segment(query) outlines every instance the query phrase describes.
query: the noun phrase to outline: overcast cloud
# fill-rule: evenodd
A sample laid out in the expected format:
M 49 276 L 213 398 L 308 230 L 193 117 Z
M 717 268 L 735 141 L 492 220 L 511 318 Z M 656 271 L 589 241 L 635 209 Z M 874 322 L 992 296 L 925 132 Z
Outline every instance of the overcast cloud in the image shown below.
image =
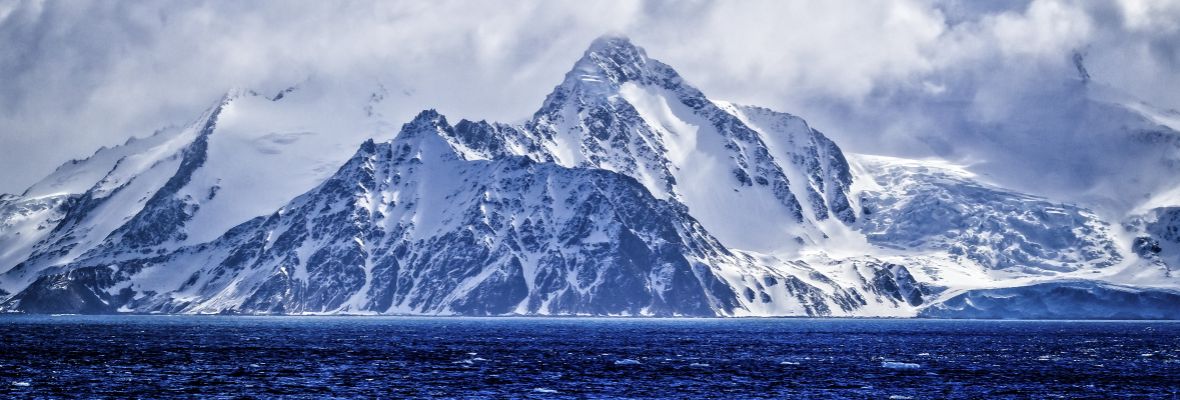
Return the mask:
M 1180 108 L 1180 1 L 957 1 L 679 1 L 675 2 L 595 1 L 335 2 L 313 1 L 236 2 L 0 1 L 0 192 L 19 192 L 60 163 L 168 125 L 188 122 L 232 86 L 274 91 L 312 77 L 346 86 L 380 84 L 409 98 L 403 117 L 430 106 L 455 117 L 518 121 L 531 114 L 594 37 L 607 33 L 626 34 L 714 98 L 771 107 L 803 116 L 850 150 L 903 155 L 972 156 L 956 137 L 965 125 L 1004 121 L 1034 105 L 1063 96 L 1061 87 L 1078 76 L 1072 56 L 1080 53 L 1095 83 L 1119 89 L 1163 108 Z

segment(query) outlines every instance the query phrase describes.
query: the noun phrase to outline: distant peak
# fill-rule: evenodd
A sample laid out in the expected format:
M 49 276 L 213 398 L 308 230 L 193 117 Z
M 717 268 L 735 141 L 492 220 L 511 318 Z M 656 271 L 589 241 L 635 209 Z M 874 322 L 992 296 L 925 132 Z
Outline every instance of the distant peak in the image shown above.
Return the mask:
M 255 91 L 239 86 L 234 86 L 229 89 L 225 91 L 220 100 L 221 104 L 227 103 L 234 100 L 238 98 L 256 95 Z
M 655 59 L 649 58 L 643 48 L 634 44 L 629 38 L 619 35 L 604 35 L 594 40 L 557 87 L 546 98 L 541 109 L 533 116 L 549 114 L 571 101 L 583 103 L 587 102 L 606 101 L 614 96 L 624 83 L 633 83 L 643 86 L 655 86 L 675 90 L 688 90 L 689 95 L 698 95 L 699 91 L 687 85 L 673 68 Z
M 394 141 L 418 141 L 423 138 L 432 137 L 441 138 L 439 133 L 449 131 L 452 129 L 445 117 L 433 109 L 428 109 L 421 112 L 409 122 L 403 125 L 401 130 L 395 138 Z
M 594 40 L 589 47 L 588 52 L 599 51 L 620 50 L 641 50 L 631 42 L 631 41 L 627 36 L 608 34 L 599 37 Z
M 428 109 L 422 111 L 403 127 L 403 131 L 409 128 L 417 128 L 415 130 L 419 130 L 422 128 L 435 128 L 449 126 L 444 116 L 439 113 L 434 109 Z
M 630 39 L 623 36 L 607 35 L 595 39 L 567 75 L 561 86 L 569 88 L 574 86 L 607 87 L 616 86 L 629 81 L 663 81 L 675 75 L 674 71 L 658 61 L 649 59 L 644 49 L 632 43 Z
M 367 154 L 371 154 L 375 153 L 377 145 L 373 139 L 369 138 L 361 144 L 359 152 Z
M 395 149 L 395 162 L 402 162 L 413 159 L 420 161 L 425 158 L 439 159 L 437 158 L 454 159 L 459 157 L 446 138 L 452 134 L 454 128 L 448 123 L 444 116 L 432 108 L 421 112 L 411 121 L 405 124 L 395 138 L 390 142 Z
M 374 140 L 370 138 L 361 143 L 356 152 L 355 151 L 351 159 L 365 159 L 377 154 L 378 150 L 382 145 L 377 144 Z
M 627 37 L 610 35 L 600 37 L 594 40 L 584 54 L 579 63 L 584 66 L 588 63 L 596 65 L 604 69 L 622 65 L 641 66 L 646 63 L 647 59 L 646 53 L 642 48 L 634 45 Z

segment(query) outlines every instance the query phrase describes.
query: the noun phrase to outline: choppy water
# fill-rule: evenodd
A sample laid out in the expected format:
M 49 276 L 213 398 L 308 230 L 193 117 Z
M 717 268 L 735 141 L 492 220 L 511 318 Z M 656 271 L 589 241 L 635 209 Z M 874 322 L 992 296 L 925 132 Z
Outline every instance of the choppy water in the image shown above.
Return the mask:
M 702 320 L 684 319 L 394 318 L 374 317 L 0 316 L 0 397 L 106 396 L 115 397 L 379 397 L 546 398 L 579 397 L 683 398 L 688 397 L 739 398 L 775 397 L 896 398 L 1053 397 L 1082 398 L 1136 397 L 1175 398 L 1180 390 L 1180 323 L 778 319 Z

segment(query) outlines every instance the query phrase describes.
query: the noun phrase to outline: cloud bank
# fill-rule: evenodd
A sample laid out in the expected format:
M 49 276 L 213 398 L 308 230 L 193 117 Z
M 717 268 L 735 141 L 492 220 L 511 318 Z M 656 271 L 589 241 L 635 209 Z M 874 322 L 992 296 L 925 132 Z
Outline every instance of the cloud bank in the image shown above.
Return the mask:
M 168 125 L 186 123 L 232 86 L 274 91 L 311 78 L 343 87 L 383 86 L 402 97 L 392 119 L 405 118 L 429 106 L 456 117 L 517 121 L 532 113 L 593 38 L 605 33 L 626 34 L 714 98 L 772 107 L 804 116 L 851 151 L 965 159 L 991 157 L 1007 144 L 1036 145 L 1029 130 L 986 131 L 1002 121 L 1069 117 L 1065 112 L 1028 113 L 1071 97 L 1071 82 L 1079 78 L 1075 53 L 1096 85 L 1113 88 L 1167 109 L 1180 106 L 1180 10 L 1178 1 L 900 1 L 637 1 L 329 2 L 308 1 L 256 2 L 113 2 L 0 1 L 0 188 L 0 192 L 18 192 L 62 162 Z M 1014 152 L 1023 159 L 1044 156 L 1034 152 Z

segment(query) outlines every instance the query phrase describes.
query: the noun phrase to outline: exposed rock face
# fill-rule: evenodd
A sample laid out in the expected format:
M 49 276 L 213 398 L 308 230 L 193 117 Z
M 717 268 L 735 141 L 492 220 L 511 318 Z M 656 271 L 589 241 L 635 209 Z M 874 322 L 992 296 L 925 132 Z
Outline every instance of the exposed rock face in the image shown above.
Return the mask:
M 1169 207 L 1157 209 L 1152 212 L 1152 218 L 1147 223 L 1145 227 L 1146 232 L 1163 243 L 1180 244 L 1180 207 Z
M 127 301 L 131 293 L 128 289 L 114 295 L 98 289 L 112 286 L 117 278 L 110 268 L 76 268 L 68 272 L 42 276 L 26 289 L 13 297 L 10 303 L 21 307 L 12 309 L 30 313 L 63 313 L 106 314 L 118 312 L 117 305 Z
M 1142 215 L 1134 217 L 1125 223 L 1128 230 L 1137 235 L 1132 241 L 1132 249 L 1140 257 L 1151 261 L 1163 268 L 1167 276 L 1173 276 L 1174 266 L 1180 264 L 1180 207 L 1159 207 L 1151 210 Z

